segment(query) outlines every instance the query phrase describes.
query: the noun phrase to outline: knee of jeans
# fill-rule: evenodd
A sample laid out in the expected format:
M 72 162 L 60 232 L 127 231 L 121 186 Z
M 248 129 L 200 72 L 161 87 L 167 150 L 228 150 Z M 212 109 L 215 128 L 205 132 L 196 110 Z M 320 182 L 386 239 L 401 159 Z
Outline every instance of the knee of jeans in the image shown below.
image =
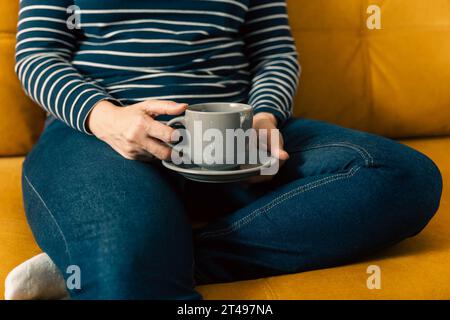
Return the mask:
M 418 154 L 416 162 L 415 170 L 411 173 L 413 182 L 417 187 L 415 197 L 419 208 L 421 208 L 421 215 L 423 216 L 423 220 L 416 233 L 419 233 L 435 215 L 439 208 L 442 194 L 443 184 L 442 174 L 436 164 L 430 159 L 424 155 Z M 418 166 L 421 170 L 416 170 Z
M 385 192 L 391 192 L 395 195 L 393 200 L 397 205 L 399 214 L 403 212 L 404 216 L 405 226 L 409 227 L 410 236 L 413 236 L 421 232 L 434 216 L 439 208 L 442 192 L 443 183 L 440 171 L 433 161 L 423 154 L 408 148 L 400 152 L 395 156 L 393 162 L 385 164 L 386 168 L 382 175 L 388 175 Z M 400 153 L 402 154 L 399 158 Z

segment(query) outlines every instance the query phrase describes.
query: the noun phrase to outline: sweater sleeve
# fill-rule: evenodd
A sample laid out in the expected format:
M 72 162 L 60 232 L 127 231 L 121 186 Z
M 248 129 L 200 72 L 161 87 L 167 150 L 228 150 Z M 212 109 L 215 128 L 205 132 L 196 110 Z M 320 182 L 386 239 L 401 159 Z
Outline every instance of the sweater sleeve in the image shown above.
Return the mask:
M 86 125 L 86 119 L 91 109 L 101 100 L 114 100 L 105 90 L 87 79 L 72 65 L 71 60 L 77 44 L 77 39 L 75 31 L 70 29 L 67 23 L 70 16 L 66 10 L 73 4 L 73 0 L 21 0 L 20 6 L 16 50 L 16 72 L 26 93 L 38 104 L 44 109 L 73 128 L 89 134 Z
M 250 4 L 243 30 L 243 35 L 246 46 L 246 54 L 250 60 L 252 76 L 252 86 L 249 96 L 249 103 L 254 107 L 255 113 L 262 112 L 268 112 L 274 114 L 281 125 L 292 116 L 293 100 L 297 90 L 300 73 L 300 67 L 298 61 L 298 56 L 288 19 L 286 0 L 250 0 Z

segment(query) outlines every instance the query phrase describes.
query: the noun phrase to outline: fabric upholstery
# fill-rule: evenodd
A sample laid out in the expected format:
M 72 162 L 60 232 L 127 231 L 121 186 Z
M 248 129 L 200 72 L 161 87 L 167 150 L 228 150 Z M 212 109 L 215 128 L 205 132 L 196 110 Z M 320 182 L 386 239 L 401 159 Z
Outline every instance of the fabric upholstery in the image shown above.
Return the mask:
M 422 0 L 400 1 L 378 0 L 288 0 L 290 19 L 300 56 L 303 72 L 295 111 L 297 115 L 328 121 L 393 137 L 401 137 L 446 134 L 450 134 L 450 91 L 448 87 L 450 80 L 450 40 L 450 2 L 446 0 L 426 1 Z M 381 30 L 367 30 L 366 20 L 369 16 L 365 11 L 370 4 L 378 4 L 381 8 Z
M 15 32 L 17 21 L 18 5 L 18 1 L 2 1 L 0 4 L 0 13 L 2 17 L 0 24 L 0 131 L 0 156 L 6 156 L 23 155 L 30 149 L 41 131 L 44 118 L 44 114 L 23 92 L 14 70 L 15 60 L 14 56 L 15 38 Z
M 8 273 L 14 268 L 26 260 L 41 252 L 40 251 L 26 222 L 22 201 L 21 182 L 20 176 L 23 157 L 12 158 L 0 158 L 0 297 L 3 298 L 4 287 L 4 281 Z

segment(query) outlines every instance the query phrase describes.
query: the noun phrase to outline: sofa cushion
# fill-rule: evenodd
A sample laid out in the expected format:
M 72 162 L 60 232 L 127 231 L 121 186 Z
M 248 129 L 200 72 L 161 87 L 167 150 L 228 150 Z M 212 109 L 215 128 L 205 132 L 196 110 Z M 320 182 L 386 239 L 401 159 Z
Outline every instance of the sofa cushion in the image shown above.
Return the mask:
M 444 193 L 441 207 L 437 215 L 423 233 L 365 261 L 341 267 L 257 280 L 206 286 L 198 288 L 207 299 L 382 299 L 400 298 L 429 299 L 441 298 L 450 299 L 450 227 L 450 137 L 439 139 L 415 140 L 405 142 L 430 156 L 440 167 L 444 177 Z M 3 295 L 3 282 L 8 272 L 24 261 L 39 253 L 39 249 L 35 243 L 26 221 L 22 205 L 20 187 L 20 177 L 22 158 L 0 159 L 0 222 L 0 299 Z M 367 275 L 366 271 L 368 266 L 375 264 L 381 268 L 382 290 L 368 290 L 366 286 Z
M 22 155 L 29 151 L 40 133 L 45 115 L 24 93 L 14 71 L 15 59 L 15 33 L 17 21 L 18 5 L 19 1 L 2 1 L 0 4 L 0 14 L 2 18 L 0 22 L 0 115 L 0 156 Z
M 425 1 L 421 0 L 400 1 L 378 0 L 288 0 L 290 19 L 300 54 L 300 60 L 303 70 L 299 93 L 296 102 L 296 115 L 337 123 L 346 126 L 395 137 L 434 135 L 450 133 L 450 92 L 448 88 L 450 81 L 450 69 L 448 61 L 450 53 L 450 2 L 446 0 Z M 366 25 L 368 5 L 377 4 L 381 9 L 381 30 L 369 30 Z
M 23 158 L 0 158 L 0 254 L 0 298 L 3 298 L 4 288 L 4 281 L 8 273 L 15 267 L 40 252 L 40 250 L 36 244 L 30 229 L 26 221 L 22 202 L 21 183 L 21 170 Z

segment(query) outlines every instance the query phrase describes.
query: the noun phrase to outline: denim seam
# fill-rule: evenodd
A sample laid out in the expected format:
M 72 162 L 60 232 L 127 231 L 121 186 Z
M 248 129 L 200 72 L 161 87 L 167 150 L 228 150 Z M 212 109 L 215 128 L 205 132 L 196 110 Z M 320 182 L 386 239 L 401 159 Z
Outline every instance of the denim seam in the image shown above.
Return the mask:
M 366 166 L 374 166 L 374 159 L 370 153 L 364 148 L 360 146 L 347 142 L 339 142 L 341 143 L 324 144 L 320 145 L 316 145 L 299 150 L 299 152 L 301 152 L 330 147 L 344 147 L 349 148 L 357 152 L 362 157 L 365 162 Z M 296 150 L 292 151 L 290 152 L 296 152 L 294 151 Z
M 52 219 L 54 222 L 58 230 L 61 235 L 64 242 L 66 252 L 68 256 L 69 261 L 69 265 L 70 265 L 72 260 L 71 257 L 70 253 L 68 249 L 68 244 L 66 239 L 63 233 L 61 228 L 57 222 L 54 216 L 39 193 L 37 191 L 33 185 L 30 181 L 25 173 L 24 172 L 24 177 L 27 183 L 32 189 L 44 206 Z
M 249 214 L 235 222 L 231 226 L 214 231 L 206 232 L 199 235 L 200 239 L 212 238 L 220 236 L 224 236 L 230 234 L 246 225 L 262 214 L 267 212 L 282 203 L 300 194 L 331 183 L 335 181 L 346 179 L 353 177 L 359 170 L 362 166 L 354 166 L 347 172 L 338 174 L 321 179 L 318 180 L 297 188 L 281 195 L 273 200 L 269 203 L 264 206 L 257 209 L 253 211 Z

